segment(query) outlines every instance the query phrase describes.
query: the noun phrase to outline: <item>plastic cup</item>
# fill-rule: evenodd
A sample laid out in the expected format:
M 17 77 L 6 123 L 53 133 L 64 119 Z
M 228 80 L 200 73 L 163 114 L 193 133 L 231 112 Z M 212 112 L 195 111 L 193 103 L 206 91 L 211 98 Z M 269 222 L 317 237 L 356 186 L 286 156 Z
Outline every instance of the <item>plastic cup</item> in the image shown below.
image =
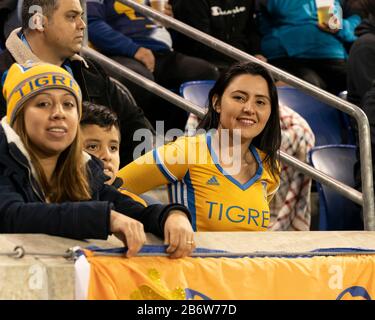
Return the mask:
M 315 0 L 316 2 L 318 18 L 318 23 L 322 25 L 325 24 L 327 24 L 328 25 L 331 18 L 331 14 L 333 5 L 334 5 L 334 1 L 332 0 Z

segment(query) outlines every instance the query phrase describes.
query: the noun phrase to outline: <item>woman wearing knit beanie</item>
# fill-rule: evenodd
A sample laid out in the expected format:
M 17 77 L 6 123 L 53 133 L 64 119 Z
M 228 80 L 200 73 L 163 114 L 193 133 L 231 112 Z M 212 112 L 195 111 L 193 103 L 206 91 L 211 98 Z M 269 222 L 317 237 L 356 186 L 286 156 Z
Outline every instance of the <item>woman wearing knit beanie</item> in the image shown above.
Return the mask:
M 4 80 L 3 93 L 7 103 L 7 115 L 2 119 L 0 127 L 0 233 L 44 233 L 59 236 L 81 239 L 91 238 L 104 239 L 113 232 L 128 248 L 127 257 L 133 256 L 140 250 L 146 239 L 144 230 L 165 238 L 165 242 L 169 245 L 167 251 L 174 258 L 188 255 L 194 250 L 193 234 L 189 211 L 182 205 L 153 205 L 146 208 L 104 183 L 108 177 L 104 175 L 101 161 L 83 153 L 80 140 L 79 121 L 81 116 L 82 100 L 80 88 L 72 76 L 65 70 L 51 64 L 31 64 L 24 66 L 15 63 L 9 70 Z

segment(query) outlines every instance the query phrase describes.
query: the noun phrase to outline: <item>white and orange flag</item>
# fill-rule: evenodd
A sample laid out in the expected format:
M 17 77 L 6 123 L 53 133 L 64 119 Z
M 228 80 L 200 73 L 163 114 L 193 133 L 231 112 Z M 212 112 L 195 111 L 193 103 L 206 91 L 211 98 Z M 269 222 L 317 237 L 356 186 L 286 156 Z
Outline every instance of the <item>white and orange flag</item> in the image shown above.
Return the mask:
M 84 250 L 85 254 L 76 261 L 76 299 L 125 300 L 252 300 L 272 299 L 311 300 L 364 299 L 369 300 L 375 296 L 375 256 L 364 252 L 334 256 L 316 256 L 312 255 L 297 257 L 222 257 L 212 258 L 202 257 L 191 257 L 175 260 L 159 256 L 135 257 L 130 259 L 120 256 L 97 255 L 94 251 Z

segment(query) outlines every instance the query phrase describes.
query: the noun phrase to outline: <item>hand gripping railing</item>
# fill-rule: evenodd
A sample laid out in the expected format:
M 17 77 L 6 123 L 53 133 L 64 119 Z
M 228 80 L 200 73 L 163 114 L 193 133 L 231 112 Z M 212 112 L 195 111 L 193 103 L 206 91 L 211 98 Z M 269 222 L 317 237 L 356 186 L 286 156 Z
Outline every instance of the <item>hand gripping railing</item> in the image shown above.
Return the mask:
M 273 66 L 259 60 L 219 40 L 166 15 L 160 13 L 154 10 L 149 7 L 130 0 L 117 0 L 120 2 L 131 7 L 141 13 L 162 23 L 165 27 L 170 27 L 237 60 L 246 60 L 254 62 L 263 66 L 269 70 L 275 77 L 291 85 L 344 112 L 355 118 L 358 125 L 359 135 L 361 166 L 362 187 L 363 193 L 357 191 L 285 153 L 281 151 L 280 156 L 283 162 L 308 175 L 320 182 L 330 187 L 363 207 L 364 225 L 366 230 L 375 231 L 375 215 L 371 151 L 370 134 L 370 126 L 366 115 L 360 108 L 341 99 L 296 77 Z M 94 50 L 88 48 L 84 48 L 83 53 L 99 61 L 107 66 L 112 71 L 120 74 L 148 90 L 167 100 L 175 105 L 195 114 L 200 118 L 204 115 L 201 109 L 190 102 L 184 99 L 112 60 L 99 53 Z

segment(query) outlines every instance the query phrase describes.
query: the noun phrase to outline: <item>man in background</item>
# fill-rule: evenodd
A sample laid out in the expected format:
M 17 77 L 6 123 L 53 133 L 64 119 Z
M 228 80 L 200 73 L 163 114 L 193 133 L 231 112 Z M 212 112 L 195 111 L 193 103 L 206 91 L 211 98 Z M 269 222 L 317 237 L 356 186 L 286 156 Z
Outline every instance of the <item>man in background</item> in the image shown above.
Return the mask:
M 125 165 L 133 160 L 133 151 L 138 143 L 133 141 L 133 134 L 138 129 L 145 129 L 154 130 L 126 87 L 110 79 L 100 65 L 89 59 L 84 59 L 79 55 L 82 45 L 86 25 L 83 20 L 83 11 L 79 0 L 24 0 L 22 8 L 22 28 L 14 30 L 6 41 L 6 50 L 0 54 L 0 80 L 14 62 L 25 64 L 30 61 L 35 62 L 42 61 L 57 65 L 62 67 L 72 74 L 80 86 L 82 91 L 84 101 L 89 101 L 107 106 L 118 114 L 121 124 L 121 134 L 123 142 L 120 149 L 121 165 Z M 5 114 L 6 108 L 4 99 L 0 97 L 0 118 Z

